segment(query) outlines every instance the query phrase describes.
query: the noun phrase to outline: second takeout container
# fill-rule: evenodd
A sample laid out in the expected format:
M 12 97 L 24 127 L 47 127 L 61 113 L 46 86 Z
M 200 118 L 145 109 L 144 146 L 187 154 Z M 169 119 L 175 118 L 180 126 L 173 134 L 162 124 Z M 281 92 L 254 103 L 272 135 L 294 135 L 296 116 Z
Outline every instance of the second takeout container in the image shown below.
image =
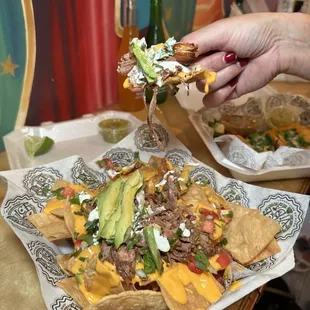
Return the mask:
M 176 97 L 182 107 L 188 110 L 189 115 L 189 119 L 217 162 L 228 169 L 234 178 L 238 179 L 245 182 L 251 182 L 299 178 L 310 176 L 310 158 L 304 150 L 298 151 L 293 155 L 297 158 L 290 158 L 291 165 L 273 166 L 257 171 L 245 167 L 229 160 L 217 143 L 215 143 L 212 134 L 203 121 L 201 112 L 204 108 L 202 101 L 204 94 L 199 92 L 192 84 L 189 95 L 188 97 L 186 91 L 182 86 Z M 237 107 L 245 103 L 250 98 L 265 98 L 278 94 L 272 87 L 267 86 L 259 90 L 243 96 L 222 107 L 223 109 L 227 109 Z M 271 102 L 269 105 L 269 110 L 277 107 L 279 103 L 275 102 Z M 305 113 L 310 115 L 310 106 L 309 108 L 309 113 L 307 107 Z M 248 147 L 248 152 L 256 152 L 249 147 Z M 305 161 L 306 165 L 301 165 L 301 160 Z M 298 108 L 298 101 L 296 104 L 296 108 Z M 236 154 L 237 158 L 240 154 Z M 259 153 L 260 155 L 266 153 Z

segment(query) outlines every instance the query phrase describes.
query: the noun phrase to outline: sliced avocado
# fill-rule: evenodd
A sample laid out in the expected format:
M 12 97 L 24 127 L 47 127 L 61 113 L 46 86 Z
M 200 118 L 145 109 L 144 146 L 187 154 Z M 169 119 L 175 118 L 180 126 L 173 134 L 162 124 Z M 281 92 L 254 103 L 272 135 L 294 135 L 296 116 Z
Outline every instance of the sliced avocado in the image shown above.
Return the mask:
M 113 182 L 104 190 L 98 195 L 97 206 L 98 206 L 99 218 L 99 236 L 103 237 L 102 236 L 101 234 L 106 224 L 110 217 L 115 211 L 117 208 L 117 201 L 120 194 L 121 187 L 124 182 L 122 179 L 119 179 L 114 182 Z
M 121 216 L 119 220 L 116 224 L 115 231 L 115 237 L 114 244 L 117 249 L 124 241 L 126 233 L 131 228 L 133 223 L 134 209 L 134 199 L 138 190 L 143 184 L 143 178 L 139 170 L 137 170 L 129 177 L 125 183 L 123 191 L 122 199 L 120 207 L 121 209 Z
M 160 274 L 163 270 L 163 266 L 161 257 L 156 243 L 154 234 L 154 230 L 153 226 L 149 226 L 144 228 L 143 233 L 149 249 L 152 255 L 154 261 L 156 265 L 156 267 Z
M 155 82 L 158 76 L 153 65 L 152 60 L 148 57 L 146 52 L 139 46 L 138 40 L 133 40 L 131 43 L 131 49 L 137 59 L 138 62 L 140 66 L 143 71 L 148 82 L 151 84 Z
M 110 239 L 114 238 L 115 234 L 116 223 L 120 220 L 121 214 L 121 204 L 123 196 L 123 193 L 125 182 L 123 182 L 120 189 L 115 206 L 115 209 L 106 223 L 102 230 L 100 231 L 99 236 L 106 239 Z

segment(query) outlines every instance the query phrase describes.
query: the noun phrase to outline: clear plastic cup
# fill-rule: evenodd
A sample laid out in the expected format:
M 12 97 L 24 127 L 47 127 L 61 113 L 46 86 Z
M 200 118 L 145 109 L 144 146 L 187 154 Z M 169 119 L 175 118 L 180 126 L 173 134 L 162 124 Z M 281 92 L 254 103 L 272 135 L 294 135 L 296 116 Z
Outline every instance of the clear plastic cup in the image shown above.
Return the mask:
M 101 133 L 103 137 L 105 142 L 112 143 L 117 143 L 127 136 L 129 134 L 131 126 L 131 122 L 125 119 L 117 118 L 112 118 L 110 119 L 105 119 L 98 123 L 98 128 Z

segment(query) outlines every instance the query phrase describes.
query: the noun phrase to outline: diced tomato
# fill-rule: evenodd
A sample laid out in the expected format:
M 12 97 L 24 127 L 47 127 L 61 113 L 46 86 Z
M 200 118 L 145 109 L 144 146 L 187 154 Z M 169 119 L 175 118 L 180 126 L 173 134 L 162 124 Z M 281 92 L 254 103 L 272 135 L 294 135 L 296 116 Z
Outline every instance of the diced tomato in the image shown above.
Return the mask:
M 225 253 L 220 253 L 219 256 L 216 261 L 219 265 L 221 265 L 222 268 L 227 268 L 230 264 L 232 260 L 231 259 L 229 255 Z
M 67 198 L 68 197 L 73 197 L 75 195 L 75 191 L 71 188 L 70 187 L 66 187 L 61 191 L 61 195 L 62 195 Z
M 214 211 L 212 211 L 207 209 L 203 209 L 203 214 L 206 216 L 211 216 L 216 219 L 217 219 L 219 218 L 217 213 Z
M 74 243 L 74 247 L 79 248 L 81 246 L 82 240 L 76 240 Z
M 213 221 L 212 220 L 209 220 L 205 221 L 202 227 L 202 231 L 208 233 L 213 233 L 214 231 L 215 225 Z
M 104 158 L 103 160 L 105 164 L 106 168 L 106 169 L 110 170 L 111 168 L 113 171 L 114 167 L 114 163 L 108 158 Z
M 195 263 L 193 262 L 189 262 L 188 265 L 189 270 L 194 273 L 198 274 L 202 274 L 203 272 L 203 270 L 196 267 Z

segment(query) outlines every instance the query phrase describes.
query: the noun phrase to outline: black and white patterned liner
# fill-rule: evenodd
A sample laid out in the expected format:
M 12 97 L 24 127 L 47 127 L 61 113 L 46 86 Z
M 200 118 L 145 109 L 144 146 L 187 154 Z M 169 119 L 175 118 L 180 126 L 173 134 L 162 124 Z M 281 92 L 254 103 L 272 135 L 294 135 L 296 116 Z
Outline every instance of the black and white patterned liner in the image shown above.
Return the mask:
M 173 149 L 169 151 L 168 151 L 165 156 L 172 164 L 180 169 L 182 169 L 185 164 L 189 162 L 191 162 L 191 157 L 192 157 L 190 153 L 185 151 L 181 149 Z
M 38 236 L 42 235 L 32 224 L 27 218 L 27 216 L 43 211 L 44 206 L 40 200 L 36 197 L 25 194 L 21 196 L 16 196 L 15 198 L 7 200 L 2 207 L 8 221 L 10 221 L 11 225 L 24 232 Z
M 38 241 L 32 241 L 27 243 L 27 247 L 36 263 L 36 266 L 40 269 L 42 273 L 45 277 L 48 283 L 55 287 L 57 282 L 67 277 L 66 276 L 61 269 L 57 263 L 56 258 L 57 253 L 49 246 L 45 243 L 37 240 Z
M 303 222 L 304 216 L 302 208 L 300 203 L 295 199 L 286 194 L 278 194 L 274 195 L 271 195 L 262 201 L 258 208 L 262 214 L 271 218 L 278 222 L 282 227 L 281 231 L 277 236 L 277 240 L 284 240 L 295 235 L 299 233 Z
M 82 310 L 73 300 L 70 296 L 66 295 L 62 295 L 61 297 L 55 299 L 55 300 L 51 305 L 51 309 L 54 310 Z
M 103 155 L 103 158 L 107 158 L 111 160 L 116 166 L 120 167 L 124 167 L 132 165 L 135 161 L 135 154 L 131 149 L 127 148 L 122 148 L 116 147 L 118 148 L 114 148 L 107 152 Z
M 190 178 L 199 184 L 207 184 L 212 188 L 215 190 L 216 190 L 216 182 L 214 174 L 212 170 L 206 167 L 201 165 L 201 166 L 196 167 L 192 170 L 190 174 Z
M 82 158 L 79 158 L 74 164 L 74 166 L 72 170 L 72 177 L 73 183 L 81 184 L 85 184 L 89 186 L 92 189 L 100 188 L 99 187 L 107 182 L 107 176 L 104 174 L 94 170 L 87 166 Z
M 236 204 L 238 204 L 242 206 L 249 207 L 249 199 L 246 192 L 243 188 L 242 186 L 235 182 L 230 182 L 224 187 L 219 192 L 226 200 Z
M 29 194 L 38 197 L 42 200 L 47 200 L 48 198 L 45 193 L 46 189 L 50 190 L 57 179 L 63 179 L 63 175 L 56 169 L 49 167 L 40 166 L 29 171 L 24 178 L 23 183 L 25 188 Z
M 269 270 L 276 264 L 277 260 L 275 256 L 275 255 L 272 256 L 267 258 L 263 260 L 252 264 L 247 266 L 247 268 L 251 270 L 256 272 L 260 272 L 261 273 Z
M 158 149 L 157 143 L 148 125 L 144 124 L 145 125 L 140 126 L 135 133 L 134 142 L 135 140 L 135 145 L 139 151 L 150 152 L 156 153 L 161 151 Z M 154 123 L 152 126 L 157 134 L 159 139 L 165 149 L 168 146 L 169 140 L 168 132 L 159 124 Z
M 40 212 L 45 202 L 36 193 L 42 194 L 43 179 L 50 185 L 53 179 L 62 177 L 70 181 L 77 181 L 90 180 L 90 184 L 104 181 L 102 170 L 93 168 L 95 160 L 86 165 L 80 158 L 74 157 L 33 169 L 29 169 L 23 172 L 8 173 L 4 172 L 0 173 L 8 179 L 8 190 L 1 213 L 23 243 L 34 261 L 38 273 L 43 295 L 48 309 L 79 309 L 61 289 L 55 287 L 56 283 L 65 276 L 57 265 L 55 255 L 60 253 L 60 249 L 43 237 L 32 234 L 21 219 L 29 213 Z M 208 166 L 201 163 L 192 172 L 192 176 L 207 177 L 210 181 L 210 185 L 235 202 L 239 201 L 250 208 L 258 209 L 263 213 L 273 218 L 281 224 L 282 230 L 277 238 L 282 251 L 276 258 L 275 264 L 270 257 L 270 262 L 265 264 L 262 262 L 250 267 L 259 272 L 247 284 L 247 288 L 254 289 L 291 269 L 293 265 L 293 261 L 283 264 L 291 250 L 301 228 L 309 204 L 310 198 L 306 196 L 291 193 L 287 193 L 254 186 L 224 177 Z M 166 154 L 175 164 L 180 166 L 183 161 L 193 162 L 188 150 L 172 136 L 168 137 L 173 143 L 168 149 Z M 224 304 L 227 306 L 246 294 L 239 290 L 222 299 L 218 305 Z M 116 145 L 114 149 L 123 148 L 128 149 L 133 152 L 137 150 L 133 138 L 136 133 L 132 133 L 131 139 Z M 144 161 L 148 160 L 152 153 L 147 151 L 139 153 Z M 27 207 L 12 207 L 16 204 L 26 202 L 34 206 L 34 210 L 26 204 Z M 273 209 L 275 205 L 279 205 L 279 212 Z M 263 280 L 259 277 L 260 273 L 264 273 Z M 14 216 L 20 218 L 14 222 Z M 28 197 L 24 202 L 21 197 Z M 39 181 L 36 176 L 40 176 Z M 41 179 L 42 173 L 44 178 Z

